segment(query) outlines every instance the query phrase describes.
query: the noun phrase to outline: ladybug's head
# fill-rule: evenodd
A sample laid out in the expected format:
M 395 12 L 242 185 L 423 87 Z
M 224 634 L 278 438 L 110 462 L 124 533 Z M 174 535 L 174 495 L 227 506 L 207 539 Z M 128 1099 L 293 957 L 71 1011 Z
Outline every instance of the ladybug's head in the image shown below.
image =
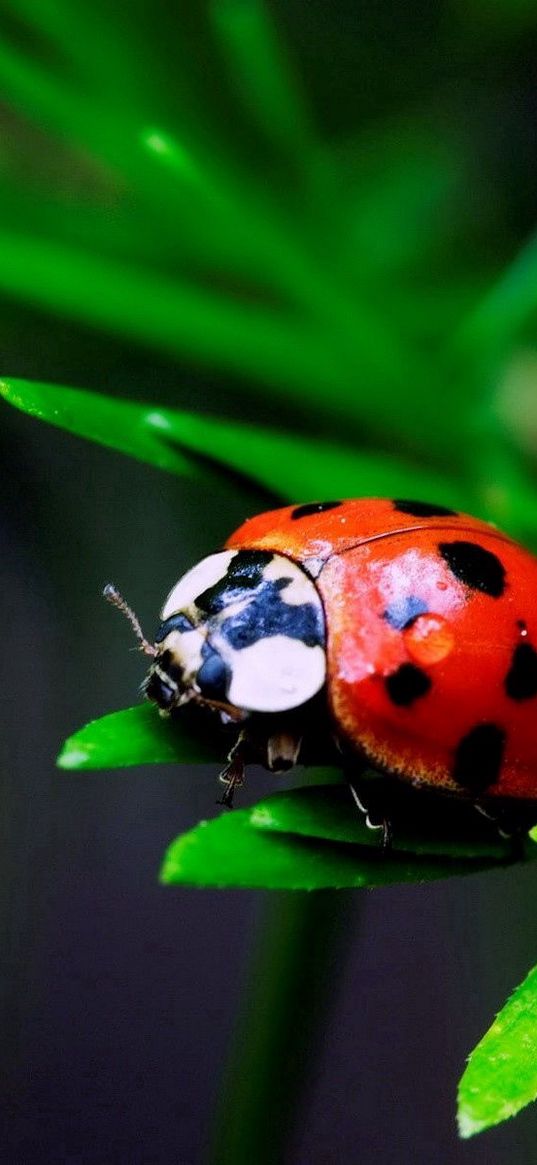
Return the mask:
M 224 719 L 244 719 L 250 712 L 273 713 L 291 710 L 307 702 L 324 686 L 326 668 L 324 611 L 314 583 L 294 561 L 266 551 L 226 550 L 204 559 L 177 582 L 164 604 L 154 646 L 143 638 L 138 622 L 112 587 L 107 596 L 129 614 L 144 650 L 153 659 L 142 690 L 166 714 L 190 700 L 218 709 Z

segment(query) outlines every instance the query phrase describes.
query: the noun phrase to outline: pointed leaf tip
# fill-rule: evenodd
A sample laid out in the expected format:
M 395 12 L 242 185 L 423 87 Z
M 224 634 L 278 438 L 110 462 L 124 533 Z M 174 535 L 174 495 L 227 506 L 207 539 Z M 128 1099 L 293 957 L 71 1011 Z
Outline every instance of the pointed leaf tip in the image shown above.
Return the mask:
M 67 740 L 61 750 L 56 762 L 58 767 L 65 770 L 74 770 L 86 768 L 91 760 L 91 756 L 87 750 L 75 746 L 71 740 Z
M 457 1117 L 458 1132 L 461 1139 L 468 1139 L 482 1131 L 487 1127 L 486 1122 L 474 1120 L 466 1112 L 460 1112 Z
M 56 762 L 60 768 L 71 770 L 90 770 L 160 763 L 222 763 L 230 744 L 217 729 L 210 735 L 201 729 L 196 717 L 185 709 L 179 717 L 173 719 L 162 719 L 154 705 L 148 703 L 106 715 L 87 724 L 66 740 Z
M 471 1054 L 460 1082 L 458 1096 L 458 1121 L 460 1136 L 466 1139 L 513 1116 L 537 1098 L 537 967 L 535 967 L 508 1000 L 492 1025 Z

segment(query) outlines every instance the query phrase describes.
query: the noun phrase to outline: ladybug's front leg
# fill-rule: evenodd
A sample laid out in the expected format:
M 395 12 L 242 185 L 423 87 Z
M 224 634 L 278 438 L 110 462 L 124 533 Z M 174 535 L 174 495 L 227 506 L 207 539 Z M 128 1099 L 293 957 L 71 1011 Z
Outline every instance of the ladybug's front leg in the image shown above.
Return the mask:
M 247 763 L 259 763 L 271 772 L 286 772 L 298 762 L 303 737 L 286 727 L 282 727 L 268 735 L 265 731 L 255 730 L 250 726 L 241 730 L 235 743 L 228 754 L 227 763 L 219 776 L 220 782 L 225 785 L 225 790 L 219 803 L 228 808 L 232 808 L 235 789 L 244 783 L 245 768 Z
M 228 754 L 226 765 L 219 775 L 219 780 L 225 787 L 222 797 L 216 802 L 229 809 L 233 808 L 234 793 L 236 788 L 244 783 L 245 764 L 248 758 L 248 748 L 249 744 L 246 731 L 243 729 Z

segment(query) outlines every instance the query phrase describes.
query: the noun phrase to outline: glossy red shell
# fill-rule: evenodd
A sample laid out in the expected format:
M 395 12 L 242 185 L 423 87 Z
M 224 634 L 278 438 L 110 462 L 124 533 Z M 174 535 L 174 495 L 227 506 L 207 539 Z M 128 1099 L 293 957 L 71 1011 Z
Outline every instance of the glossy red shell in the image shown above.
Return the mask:
M 361 499 L 332 504 L 318 513 L 307 507 L 286 507 L 249 519 L 226 543 L 229 548 L 267 549 L 299 561 L 314 578 L 324 605 L 327 629 L 328 701 L 338 732 L 384 771 L 467 795 L 537 798 L 537 559 L 486 522 L 448 512 L 407 512 L 391 500 Z M 452 545 L 467 548 L 494 568 L 491 578 L 468 577 Z

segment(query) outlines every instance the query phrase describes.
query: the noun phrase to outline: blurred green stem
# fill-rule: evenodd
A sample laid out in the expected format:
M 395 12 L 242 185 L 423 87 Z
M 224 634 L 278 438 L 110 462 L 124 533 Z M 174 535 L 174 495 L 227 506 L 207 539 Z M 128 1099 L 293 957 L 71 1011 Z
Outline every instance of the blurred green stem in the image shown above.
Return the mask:
M 253 961 L 249 989 L 220 1093 L 215 1129 L 208 1160 L 213 1165 L 281 1165 L 285 1158 L 285 1150 L 321 1039 L 327 1011 L 338 989 L 345 948 L 346 922 L 351 919 L 355 928 L 358 896 L 352 892 L 327 890 L 308 893 L 290 892 L 271 896 L 261 939 Z

